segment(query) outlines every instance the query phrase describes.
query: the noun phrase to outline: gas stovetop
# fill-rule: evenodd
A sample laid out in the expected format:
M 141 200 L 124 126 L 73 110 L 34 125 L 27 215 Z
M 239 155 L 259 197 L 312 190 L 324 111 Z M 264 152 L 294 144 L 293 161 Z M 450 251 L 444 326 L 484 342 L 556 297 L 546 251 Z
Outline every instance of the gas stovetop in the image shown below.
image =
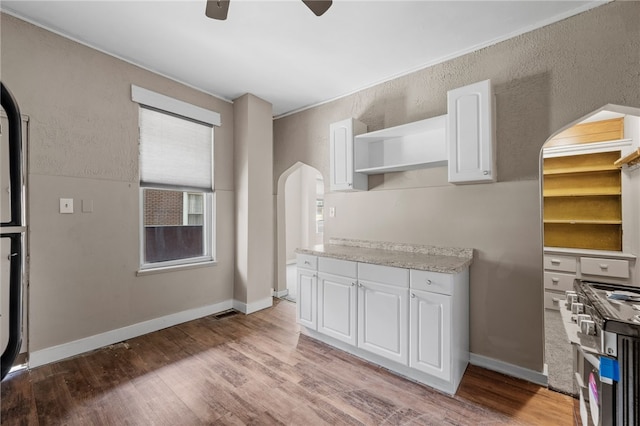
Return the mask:
M 601 326 L 604 331 L 635 337 L 640 337 L 640 288 L 589 281 L 581 280 L 576 280 L 575 286 L 578 293 L 583 295 L 587 299 L 585 304 L 590 305 L 593 309 L 592 315 L 596 315 Z

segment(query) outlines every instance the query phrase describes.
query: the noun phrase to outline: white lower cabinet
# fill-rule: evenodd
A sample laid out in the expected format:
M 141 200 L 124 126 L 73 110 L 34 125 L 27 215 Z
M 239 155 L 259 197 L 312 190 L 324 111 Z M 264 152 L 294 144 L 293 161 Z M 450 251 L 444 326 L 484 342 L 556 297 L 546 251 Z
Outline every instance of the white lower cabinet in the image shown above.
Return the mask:
M 444 380 L 450 380 L 451 374 L 451 337 L 452 315 L 451 296 L 412 289 L 410 295 L 410 358 L 409 363 L 411 367 Z
M 298 255 L 297 282 L 297 290 L 296 313 L 298 323 L 310 329 L 317 330 L 317 273 L 315 269 L 307 269 L 299 266 L 301 262 L 310 262 L 306 259 L 302 259 Z
M 358 347 L 405 365 L 408 365 L 408 289 L 401 287 L 360 280 L 358 286 Z
M 468 303 L 469 268 L 459 273 L 451 274 L 422 271 L 373 264 L 298 255 L 298 281 L 297 318 L 312 337 L 361 357 L 412 379 L 452 394 L 456 392 L 469 360 L 468 337 L 469 328 Z
M 346 261 L 324 258 L 320 258 L 318 268 L 318 320 L 317 331 L 326 335 L 355 346 L 357 344 L 356 331 L 357 288 L 356 284 L 357 276 L 357 267 L 355 262 Z

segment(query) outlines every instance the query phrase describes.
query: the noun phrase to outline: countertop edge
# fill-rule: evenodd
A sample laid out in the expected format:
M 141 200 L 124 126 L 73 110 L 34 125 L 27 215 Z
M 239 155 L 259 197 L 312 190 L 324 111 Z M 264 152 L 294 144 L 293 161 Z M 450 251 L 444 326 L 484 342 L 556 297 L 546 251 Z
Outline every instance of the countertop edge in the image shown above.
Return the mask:
M 418 270 L 451 274 L 459 273 L 463 271 L 471 265 L 473 261 L 473 257 L 466 257 L 439 255 L 419 254 L 426 259 L 431 258 L 441 258 L 445 257 L 459 261 L 454 265 L 441 266 L 424 262 L 416 262 L 385 259 L 384 255 L 378 256 L 370 256 L 340 253 L 340 254 L 309 248 L 299 248 L 294 251 L 297 253 L 337 259 L 395 267 Z M 398 253 L 395 251 L 389 250 L 389 252 Z

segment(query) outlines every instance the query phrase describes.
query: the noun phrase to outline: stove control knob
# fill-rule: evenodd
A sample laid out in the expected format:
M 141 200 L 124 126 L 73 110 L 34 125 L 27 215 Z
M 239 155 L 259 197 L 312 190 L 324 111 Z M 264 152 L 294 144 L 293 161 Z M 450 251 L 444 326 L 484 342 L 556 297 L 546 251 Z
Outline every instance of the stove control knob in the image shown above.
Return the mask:
M 581 325 L 583 321 L 589 320 L 593 320 L 592 319 L 591 315 L 585 314 L 580 314 L 576 315 L 576 320 L 578 327 L 582 327 Z
M 571 304 L 571 312 L 574 314 L 582 314 L 584 311 L 584 304 L 582 303 L 575 302 Z
M 578 301 L 578 297 L 575 293 L 573 294 L 568 294 L 566 297 L 567 304 L 567 308 L 570 310 L 572 309 L 572 305 Z
M 582 333 L 588 335 L 594 335 L 596 334 L 595 327 L 595 322 L 591 320 L 585 320 L 582 320 L 580 324 L 580 328 Z

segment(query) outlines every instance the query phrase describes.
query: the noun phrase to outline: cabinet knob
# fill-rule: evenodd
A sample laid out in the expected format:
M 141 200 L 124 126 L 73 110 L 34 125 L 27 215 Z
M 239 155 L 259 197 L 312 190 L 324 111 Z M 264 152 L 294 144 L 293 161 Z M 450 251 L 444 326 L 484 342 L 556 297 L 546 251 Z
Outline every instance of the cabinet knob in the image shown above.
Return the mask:
M 426 282 L 427 285 L 432 285 L 432 281 L 429 279 L 427 279 Z
M 550 280 L 555 284 L 558 284 L 559 282 L 559 278 L 555 278 L 555 277 Z
M 310 265 L 310 262 L 305 260 L 304 263 L 306 265 Z
M 411 298 L 415 298 L 416 297 L 415 293 L 411 293 Z
M 489 175 L 490 172 L 486 170 L 484 172 L 483 170 L 483 175 Z
M 355 286 L 355 282 L 353 282 L 352 281 L 351 286 Z
M 600 264 L 599 267 L 604 270 L 608 269 L 608 264 Z
M 358 287 L 362 288 L 363 286 L 363 284 L 362 283 L 358 283 Z

